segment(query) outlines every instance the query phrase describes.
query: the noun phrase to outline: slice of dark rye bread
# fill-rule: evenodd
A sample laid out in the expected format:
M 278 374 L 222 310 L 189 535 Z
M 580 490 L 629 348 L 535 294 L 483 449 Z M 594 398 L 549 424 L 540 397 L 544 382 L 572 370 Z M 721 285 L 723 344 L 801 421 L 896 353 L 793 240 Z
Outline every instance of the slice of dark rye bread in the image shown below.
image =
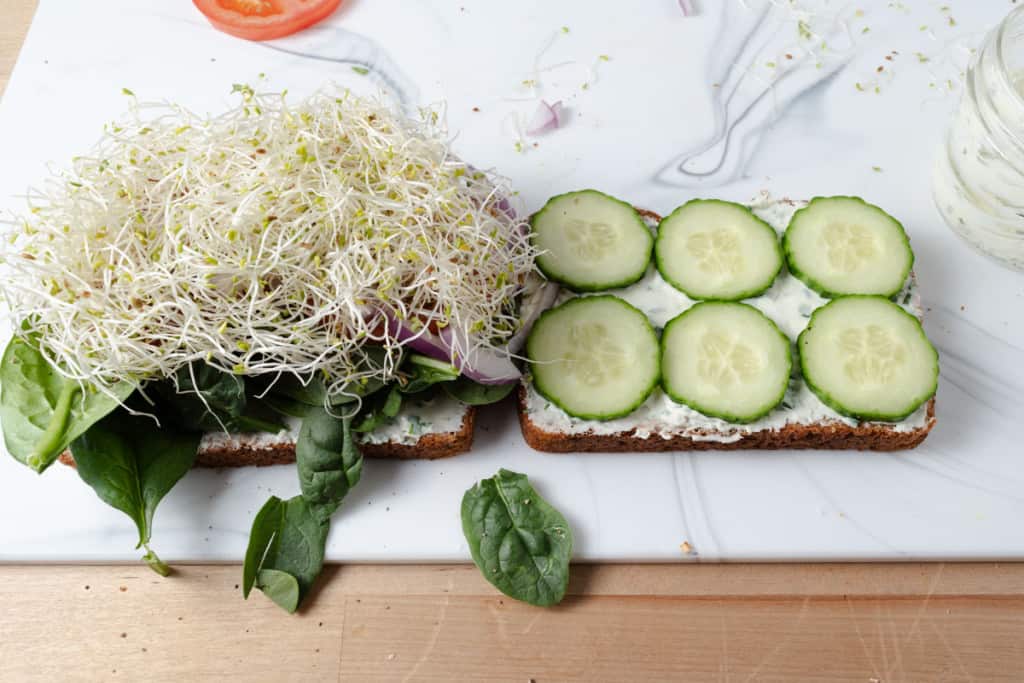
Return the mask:
M 194 466 L 216 468 L 288 464 L 295 462 L 295 442 L 286 440 L 269 441 L 261 435 L 239 434 L 217 440 L 217 444 L 202 443 Z M 392 441 L 377 443 L 364 443 L 359 446 L 362 455 L 370 457 L 410 459 L 435 459 L 453 456 L 470 450 L 473 441 L 476 407 L 466 405 L 460 427 L 457 431 L 429 433 L 423 435 L 414 443 L 408 444 Z M 59 458 L 64 465 L 75 466 L 71 452 L 65 451 Z
M 608 434 L 598 434 L 591 430 L 579 432 L 548 431 L 533 421 L 528 414 L 528 379 L 524 379 L 518 390 L 518 415 L 522 433 L 527 444 L 538 451 L 557 453 L 586 452 L 656 452 L 704 450 L 793 449 L 897 451 L 914 448 L 923 442 L 935 424 L 935 398 L 928 400 L 923 427 L 910 430 L 899 430 L 885 423 L 861 423 L 852 425 L 839 420 L 826 421 L 810 424 L 787 424 L 780 428 L 741 433 L 738 437 L 714 430 L 691 430 L 692 436 L 682 433 L 663 436 L 659 434 L 637 435 L 637 428 Z M 661 220 L 661 216 L 653 211 L 636 208 L 647 223 L 653 227 Z M 794 200 L 782 199 L 781 203 L 794 204 Z M 725 441 L 715 437 L 725 437 L 731 440 Z
M 935 424 L 934 398 L 927 403 L 925 426 L 915 430 L 899 431 L 884 423 L 865 423 L 853 425 L 838 421 L 809 424 L 787 424 L 783 428 L 754 431 L 727 442 L 713 440 L 715 432 L 707 430 L 696 430 L 697 438 L 680 434 L 663 437 L 659 435 L 637 436 L 635 429 L 611 434 L 596 434 L 592 431 L 576 433 L 547 431 L 533 423 L 526 410 L 527 387 L 519 386 L 519 421 L 524 438 L 528 445 L 539 451 L 559 453 L 582 452 L 650 452 L 712 450 L 771 449 L 806 449 L 894 451 L 914 448 L 924 440 Z

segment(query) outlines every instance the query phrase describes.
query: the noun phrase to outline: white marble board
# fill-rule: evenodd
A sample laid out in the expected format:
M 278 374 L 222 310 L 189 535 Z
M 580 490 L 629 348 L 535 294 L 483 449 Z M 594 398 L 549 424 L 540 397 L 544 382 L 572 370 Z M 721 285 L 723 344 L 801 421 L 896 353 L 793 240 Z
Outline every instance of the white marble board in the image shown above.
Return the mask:
M 509 404 L 484 410 L 473 453 L 437 462 L 371 462 L 334 523 L 327 550 L 330 560 L 407 562 L 469 559 L 458 521 L 458 503 L 467 486 L 503 467 L 528 473 L 543 494 L 566 513 L 576 532 L 579 560 L 854 560 L 1024 558 L 1024 275 L 1001 269 L 966 248 L 943 226 L 930 198 L 929 168 L 961 88 L 959 76 L 970 46 L 1014 4 L 1007 0 L 933 2 L 869 0 L 856 4 L 804 0 L 761 16 L 764 0 L 702 0 L 699 17 L 684 17 L 675 0 L 622 3 L 460 0 L 350 0 L 323 27 L 268 45 L 245 43 L 213 31 L 188 2 L 43 0 L 0 108 L 0 208 L 20 210 L 25 187 L 42 179 L 47 162 L 61 164 L 93 143 L 102 124 L 125 109 L 121 88 L 130 87 L 143 99 L 171 99 L 202 112 L 216 112 L 229 104 L 231 84 L 267 75 L 267 86 L 302 94 L 332 80 L 365 93 L 382 87 L 409 107 L 444 102 L 456 152 L 477 166 L 498 168 L 518 188 L 523 210 L 534 210 L 552 193 L 593 186 L 664 213 L 693 196 L 715 196 L 745 202 L 764 190 L 779 198 L 855 193 L 883 206 L 904 222 L 912 239 L 927 312 L 926 329 L 942 355 L 937 427 L 923 446 L 910 453 L 750 452 L 644 455 L 543 455 L 525 447 Z M 0 463 L 0 561 L 101 561 L 137 559 L 134 528 L 125 516 L 101 503 L 68 467 L 55 466 L 41 478 L 5 456 Z M 228 561 L 242 558 L 251 517 L 271 492 L 286 497 L 298 491 L 293 467 L 191 472 L 165 500 L 156 514 L 153 546 L 169 561 Z M 516 150 L 516 125 L 529 119 L 539 97 L 566 102 L 569 124 Z M 533 78 L 540 92 L 521 85 Z M 685 540 L 697 553 L 680 552 Z

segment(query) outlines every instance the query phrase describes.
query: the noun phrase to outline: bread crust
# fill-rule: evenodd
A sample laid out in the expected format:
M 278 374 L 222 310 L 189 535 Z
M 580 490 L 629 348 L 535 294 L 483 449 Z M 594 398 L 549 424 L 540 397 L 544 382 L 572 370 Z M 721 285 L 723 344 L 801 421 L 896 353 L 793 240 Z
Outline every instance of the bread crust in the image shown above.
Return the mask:
M 526 410 L 527 387 L 521 384 L 518 391 L 518 410 L 520 426 L 526 443 L 536 450 L 555 453 L 586 452 L 649 452 L 760 449 L 764 450 L 795 449 L 896 451 L 914 448 L 925 439 L 935 423 L 934 397 L 926 404 L 927 415 L 924 427 L 908 431 L 897 431 L 894 427 L 881 423 L 868 423 L 853 425 L 838 421 L 809 424 L 788 424 L 779 429 L 767 429 L 744 434 L 734 441 L 725 442 L 714 440 L 714 430 L 696 430 L 697 438 L 680 434 L 664 438 L 655 434 L 646 437 L 636 436 L 636 429 L 609 434 L 596 434 L 591 430 L 579 433 L 553 432 L 545 430 L 532 421 Z
M 473 441 L 476 410 L 474 406 L 466 406 L 459 430 L 451 432 L 426 434 L 413 444 L 390 442 L 359 445 L 362 455 L 369 457 L 411 459 L 436 459 L 449 457 L 469 451 Z M 295 443 L 261 443 L 246 441 L 243 434 L 235 445 L 227 446 L 203 447 L 197 455 L 195 466 L 212 468 L 281 465 L 295 462 Z M 69 450 L 60 455 L 60 460 L 64 465 L 74 466 L 74 461 Z

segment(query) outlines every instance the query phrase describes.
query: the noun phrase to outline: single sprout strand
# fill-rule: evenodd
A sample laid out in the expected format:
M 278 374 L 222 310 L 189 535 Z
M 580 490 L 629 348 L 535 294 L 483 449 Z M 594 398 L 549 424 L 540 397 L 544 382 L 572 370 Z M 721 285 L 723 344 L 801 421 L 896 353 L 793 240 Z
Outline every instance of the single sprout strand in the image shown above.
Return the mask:
M 435 333 L 449 326 L 466 333 L 451 338 L 475 348 L 453 348 L 453 362 L 480 347 L 501 348 L 519 325 L 514 303 L 535 260 L 526 226 L 503 208 L 509 191 L 500 180 L 469 167 L 451 154 L 435 113 L 416 123 L 402 118 L 385 104 L 327 89 L 293 105 L 280 94 L 260 94 L 236 85 L 242 102 L 224 115 L 206 119 L 172 104 L 134 104 L 124 120 L 107 126 L 104 137 L 90 155 L 75 158 L 70 172 L 55 173 L 41 189 L 29 192 L 30 214 L 5 224 L 3 247 L 3 292 L 21 334 L 37 334 L 42 352 L 68 378 L 100 384 L 168 377 L 190 361 L 206 361 L 226 371 L 248 375 L 291 373 L 305 378 L 315 372 L 337 389 L 352 381 L 392 378 L 401 352 L 390 317 L 413 330 Z M 387 352 L 383 368 L 368 362 L 367 345 L 383 346 Z

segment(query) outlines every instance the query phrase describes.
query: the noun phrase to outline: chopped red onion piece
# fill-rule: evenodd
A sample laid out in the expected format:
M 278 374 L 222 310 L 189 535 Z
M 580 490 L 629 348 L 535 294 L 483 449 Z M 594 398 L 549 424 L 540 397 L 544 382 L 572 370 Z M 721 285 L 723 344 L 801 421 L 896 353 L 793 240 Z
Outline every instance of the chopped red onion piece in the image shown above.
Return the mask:
M 549 104 L 545 101 L 541 99 L 526 131 L 528 135 L 535 136 L 555 129 L 561 126 L 564 118 L 565 109 L 561 101 L 557 101 L 553 104 Z

